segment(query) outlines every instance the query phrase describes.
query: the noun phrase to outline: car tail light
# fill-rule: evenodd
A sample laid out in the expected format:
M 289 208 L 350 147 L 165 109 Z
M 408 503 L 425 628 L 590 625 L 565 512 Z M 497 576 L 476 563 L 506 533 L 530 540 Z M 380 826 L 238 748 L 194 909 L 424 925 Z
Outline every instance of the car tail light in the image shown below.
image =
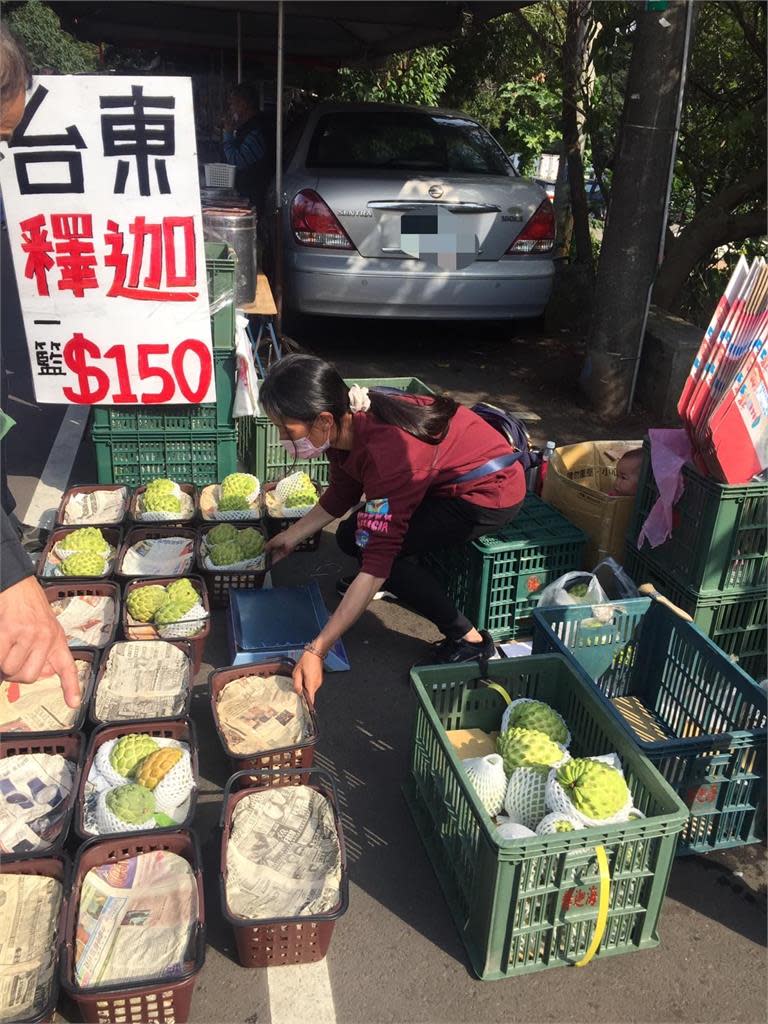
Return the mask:
M 555 220 L 553 206 L 549 199 L 545 199 L 539 206 L 521 232 L 507 250 L 507 254 L 536 254 L 549 252 L 554 248 L 555 234 Z
M 353 244 L 330 208 L 314 190 L 306 189 L 298 193 L 292 201 L 290 215 L 291 227 L 298 242 L 303 245 L 339 249 L 354 249 Z

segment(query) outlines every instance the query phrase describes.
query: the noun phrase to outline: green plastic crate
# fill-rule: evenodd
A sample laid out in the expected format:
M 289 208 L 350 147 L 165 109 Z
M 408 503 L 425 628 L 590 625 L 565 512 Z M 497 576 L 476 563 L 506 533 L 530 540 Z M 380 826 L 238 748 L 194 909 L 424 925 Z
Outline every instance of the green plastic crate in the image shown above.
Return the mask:
M 236 357 L 233 351 L 215 350 L 214 355 L 214 365 L 216 389 L 216 402 L 196 404 L 94 406 L 92 410 L 92 430 L 94 434 L 121 434 L 141 432 L 161 432 L 183 433 L 193 430 L 214 432 L 222 429 L 235 430 L 233 408 L 236 386 Z
M 212 340 L 214 349 L 234 350 L 235 314 L 234 294 L 236 261 L 234 251 L 225 244 L 217 242 L 206 242 L 205 246 L 208 292 L 210 306 L 212 310 L 211 321 Z
M 493 535 L 482 537 L 469 543 L 430 552 L 423 557 L 423 562 L 445 588 L 451 600 L 479 629 L 487 629 L 496 640 L 518 637 L 530 632 L 532 611 L 537 603 L 539 590 L 565 573 L 580 568 L 586 538 L 583 532 L 571 523 L 558 511 L 533 494 L 528 494 L 518 515 L 510 524 Z
M 683 468 L 684 491 L 674 510 L 673 533 L 666 542 L 654 549 L 645 544 L 641 551 L 648 564 L 673 577 L 679 586 L 698 591 L 707 596 L 757 589 L 765 591 L 768 584 L 768 482 L 757 482 L 736 486 L 723 485 L 701 475 L 690 465 Z M 644 461 L 638 488 L 630 540 L 636 544 L 640 530 L 659 495 L 650 462 L 650 452 L 647 441 L 644 447 Z
M 690 817 L 680 838 L 679 854 L 701 853 L 753 843 L 761 839 L 756 816 L 766 800 L 766 716 L 768 696 L 700 630 L 663 605 L 646 598 L 615 602 L 609 622 L 595 620 L 591 606 L 551 607 L 534 611 L 534 653 L 564 653 L 598 690 L 607 709 L 621 722 L 690 809 Z
M 599 882 L 594 846 L 605 846 L 610 874 L 608 921 L 596 958 L 654 947 L 659 943 L 658 924 L 679 833 L 688 817 L 687 808 L 606 708 L 595 689 L 561 654 L 490 662 L 487 678 L 501 685 L 512 698 L 527 697 L 546 701 L 564 716 L 572 735 L 571 753 L 578 756 L 618 753 L 636 807 L 646 816 L 642 819 L 539 837 L 502 841 L 478 798 L 445 731 L 477 727 L 487 732 L 498 729 L 505 705 L 500 695 L 486 686 L 473 665 L 427 667 L 410 672 L 418 702 L 405 795 L 476 974 L 487 981 L 575 963 L 585 955 L 593 936 L 599 908 Z
M 99 483 L 121 483 L 133 486 L 144 484 L 157 477 L 167 477 L 183 483 L 191 483 L 201 486 L 220 481 L 228 474 L 237 471 L 236 435 L 233 430 L 216 433 L 189 432 L 185 435 L 145 433 L 98 436 L 94 435 Z
M 253 473 L 262 481 L 271 481 L 280 479 L 290 472 L 306 471 L 323 486 L 327 485 L 329 478 L 328 460 L 324 456 L 311 460 L 293 460 L 280 443 L 277 427 L 266 417 L 255 417 L 249 420 L 238 419 L 238 452 L 246 470 Z M 411 394 L 422 395 L 434 394 L 429 387 L 417 378 L 398 377 L 394 378 L 350 378 L 346 382 L 350 387 L 353 383 L 367 388 L 379 387 L 395 388 Z
M 742 592 L 730 592 L 702 594 L 681 585 L 649 561 L 645 554 L 628 544 L 625 569 L 637 584 L 650 583 L 662 594 L 692 617 L 697 626 L 746 672 L 758 682 L 768 676 L 768 594 L 765 589 Z

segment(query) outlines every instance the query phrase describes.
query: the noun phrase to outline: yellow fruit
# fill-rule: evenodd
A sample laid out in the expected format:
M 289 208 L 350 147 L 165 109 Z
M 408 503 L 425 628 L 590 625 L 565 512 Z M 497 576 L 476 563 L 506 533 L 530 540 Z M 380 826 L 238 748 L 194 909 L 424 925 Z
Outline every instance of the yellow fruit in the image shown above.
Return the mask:
M 178 748 L 166 747 L 156 751 L 144 759 L 135 773 L 136 782 L 149 790 L 153 790 L 171 769 L 178 763 L 182 756 L 182 751 Z

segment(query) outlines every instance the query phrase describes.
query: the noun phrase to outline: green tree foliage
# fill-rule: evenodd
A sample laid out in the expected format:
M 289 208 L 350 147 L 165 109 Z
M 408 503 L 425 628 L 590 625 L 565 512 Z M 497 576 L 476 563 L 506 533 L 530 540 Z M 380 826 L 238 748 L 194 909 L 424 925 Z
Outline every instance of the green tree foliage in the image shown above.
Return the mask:
M 29 0 L 24 5 L 14 9 L 7 16 L 8 26 L 27 49 L 34 72 L 50 71 L 55 73 L 72 74 L 97 71 L 99 67 L 99 48 L 94 44 L 80 41 L 62 29 L 59 18 L 54 11 L 39 0 Z
M 389 102 L 435 106 L 439 104 L 453 69 L 446 59 L 448 51 L 446 47 L 427 47 L 406 53 L 395 54 L 379 67 L 369 68 L 340 68 L 334 86 L 334 98 L 349 101 Z

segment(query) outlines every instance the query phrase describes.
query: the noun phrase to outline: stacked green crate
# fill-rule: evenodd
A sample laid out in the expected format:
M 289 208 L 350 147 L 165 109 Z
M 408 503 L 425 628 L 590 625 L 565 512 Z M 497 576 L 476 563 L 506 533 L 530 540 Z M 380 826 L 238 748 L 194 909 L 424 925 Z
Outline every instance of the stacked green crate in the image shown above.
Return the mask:
M 96 450 L 99 483 L 122 483 L 137 487 L 159 475 L 200 485 L 218 481 L 237 468 L 237 441 L 233 407 L 236 383 L 236 358 L 234 350 L 235 311 L 233 299 L 235 259 L 231 249 L 220 243 L 206 243 L 206 265 L 211 316 L 216 394 L 216 403 L 139 406 L 97 406 L 93 408 L 91 434 Z
M 659 495 L 650 463 L 650 452 L 646 441 L 644 463 L 640 478 L 632 527 L 628 540 L 626 568 L 638 584 L 647 582 L 689 613 L 699 627 L 758 681 L 768 675 L 768 482 L 753 482 L 742 485 L 723 485 L 701 475 L 691 465 L 683 468 L 684 490 L 674 509 L 672 536 L 656 549 L 646 544 L 638 550 L 637 539 L 641 528 Z
M 260 481 L 277 480 L 294 471 L 306 471 L 321 485 L 327 485 L 329 471 L 327 459 L 322 457 L 311 460 L 294 460 L 281 445 L 277 429 L 266 416 L 238 420 L 238 454 L 247 471 L 254 473 Z M 431 389 L 418 378 L 399 377 L 395 378 L 350 378 L 346 382 L 350 387 L 353 383 L 367 388 L 382 387 L 396 389 L 413 395 L 432 395 Z

